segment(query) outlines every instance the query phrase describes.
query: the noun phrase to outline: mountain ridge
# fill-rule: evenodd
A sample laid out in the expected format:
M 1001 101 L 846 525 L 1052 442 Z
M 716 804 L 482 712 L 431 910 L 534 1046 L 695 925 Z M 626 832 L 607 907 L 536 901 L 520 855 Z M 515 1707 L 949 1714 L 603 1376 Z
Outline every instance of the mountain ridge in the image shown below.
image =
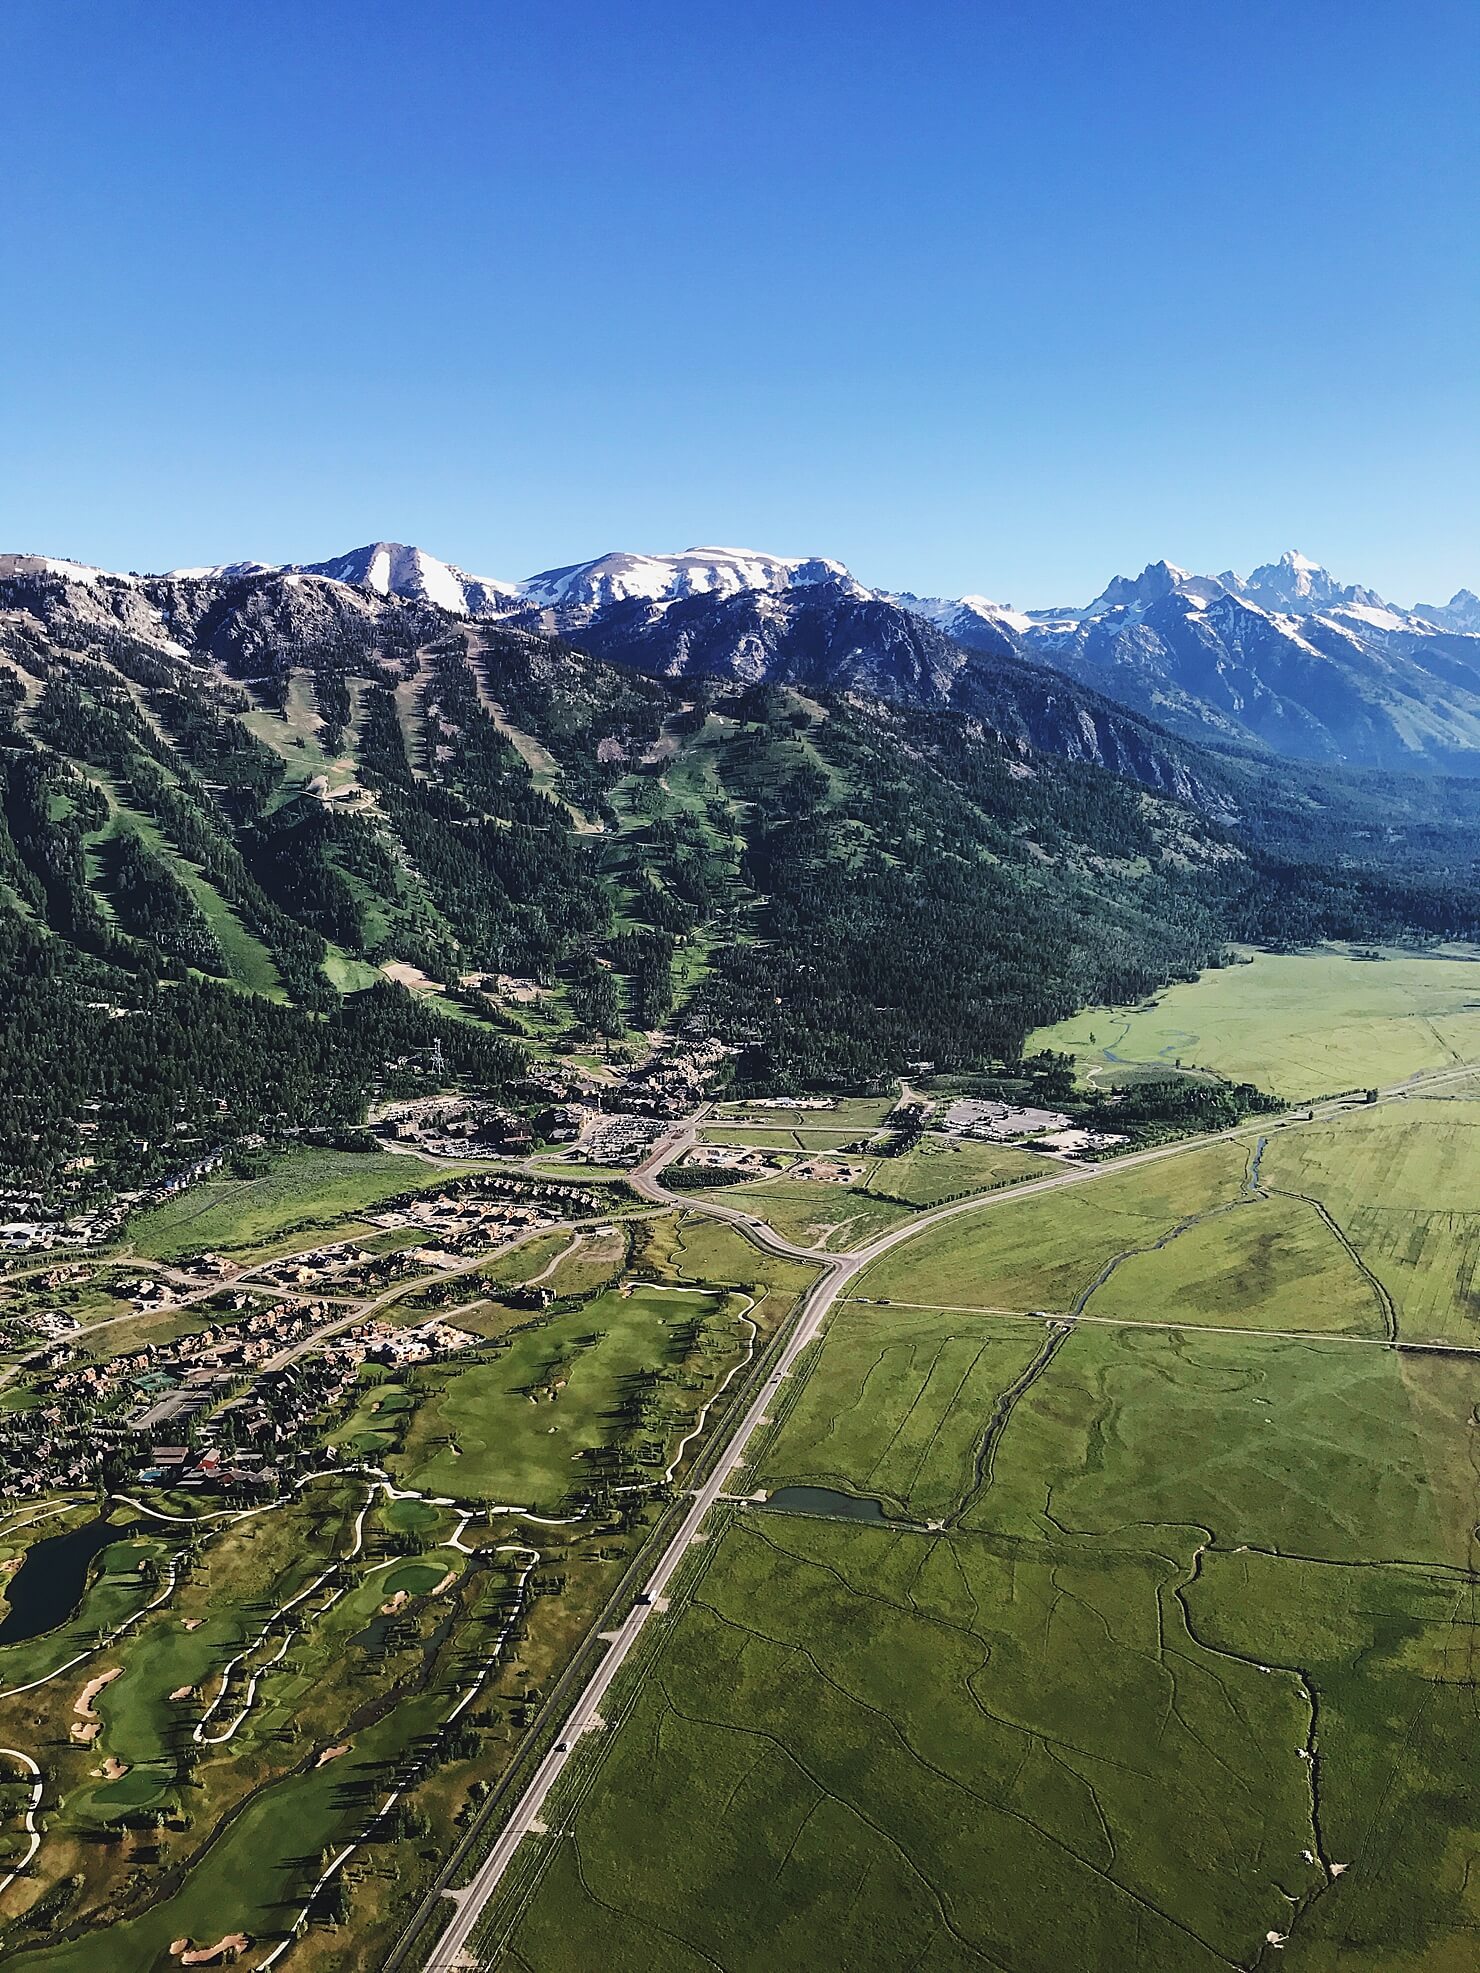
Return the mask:
M 981 666 L 1015 658 L 1060 675 L 1191 739 L 1262 750 L 1287 758 L 1390 769 L 1480 773 L 1480 599 L 1462 589 L 1445 605 L 1392 606 L 1370 587 L 1342 581 L 1294 550 L 1243 575 L 1198 575 L 1164 560 L 1112 579 L 1088 605 L 1022 612 L 978 594 L 952 600 L 867 588 L 839 561 L 714 546 L 657 556 L 615 551 L 512 582 L 476 576 L 405 543 L 376 542 L 323 561 L 270 567 L 253 561 L 115 579 L 136 586 L 240 581 L 267 574 L 328 582 L 479 621 L 499 621 L 567 639 L 598 655 L 656 676 L 803 683 L 812 689 L 858 690 L 920 706 L 969 703 Z M 94 585 L 107 574 L 51 557 L 8 557 L 0 563 Z

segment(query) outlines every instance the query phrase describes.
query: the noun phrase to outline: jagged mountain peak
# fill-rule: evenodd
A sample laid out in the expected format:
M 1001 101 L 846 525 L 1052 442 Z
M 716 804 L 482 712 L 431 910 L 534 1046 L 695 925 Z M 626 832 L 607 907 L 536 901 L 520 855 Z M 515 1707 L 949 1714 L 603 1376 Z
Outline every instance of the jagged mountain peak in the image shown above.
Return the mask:
M 1362 586 L 1342 584 L 1321 565 L 1297 551 L 1287 549 L 1276 562 L 1260 565 L 1242 580 L 1228 571 L 1219 579 L 1223 586 L 1263 607 L 1298 614 L 1355 606 L 1383 609 L 1386 605 L 1377 593 Z
M 1163 559 L 1147 564 L 1137 577 L 1116 576 L 1089 606 L 1085 614 L 1092 615 L 1114 608 L 1141 608 L 1179 591 L 1201 594 L 1211 594 L 1218 587 L 1209 579 L 1195 576 L 1188 571 Z
M 1442 630 L 1473 634 L 1480 633 L 1480 596 L 1468 588 L 1460 588 L 1445 605 L 1415 604 L 1412 615 Z

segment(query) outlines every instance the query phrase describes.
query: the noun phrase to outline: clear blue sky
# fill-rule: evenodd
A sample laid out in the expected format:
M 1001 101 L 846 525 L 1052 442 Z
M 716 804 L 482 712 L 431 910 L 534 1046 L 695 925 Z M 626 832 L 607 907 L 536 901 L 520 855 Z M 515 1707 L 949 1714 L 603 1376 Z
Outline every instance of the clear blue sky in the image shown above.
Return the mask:
M 1475 0 L 728 0 L 428 0 L 391 6 L 372 0 L 8 0 L 0 14 L 0 175 L 8 220 L 0 285 L 0 543 L 139 569 L 234 557 L 312 560 L 377 537 L 415 541 L 479 573 L 511 577 L 615 547 L 667 549 L 716 542 L 840 556 L 869 582 L 1033 604 L 1088 598 L 1111 573 L 1162 555 L 1199 568 L 1244 567 L 1293 545 L 1405 601 L 1480 584 L 1480 7 Z

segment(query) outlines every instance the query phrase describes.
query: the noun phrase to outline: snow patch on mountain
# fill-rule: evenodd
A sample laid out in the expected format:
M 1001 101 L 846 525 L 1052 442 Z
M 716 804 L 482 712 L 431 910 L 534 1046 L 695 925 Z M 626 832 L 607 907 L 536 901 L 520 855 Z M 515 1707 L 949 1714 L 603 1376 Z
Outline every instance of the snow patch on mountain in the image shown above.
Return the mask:
M 92 585 L 102 581 L 137 585 L 140 579 L 132 575 L 115 573 L 68 559 L 27 553 L 0 553 L 0 578 L 34 575 L 45 575 Z

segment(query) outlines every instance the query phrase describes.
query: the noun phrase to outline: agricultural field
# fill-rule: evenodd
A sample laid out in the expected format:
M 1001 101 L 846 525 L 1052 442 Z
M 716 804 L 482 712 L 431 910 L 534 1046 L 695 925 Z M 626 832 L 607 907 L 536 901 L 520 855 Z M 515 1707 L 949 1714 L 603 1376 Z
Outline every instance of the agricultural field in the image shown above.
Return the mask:
M 1479 1105 L 1426 1097 L 1201 1148 L 962 1215 L 895 1249 L 853 1282 L 755 1443 L 737 1495 L 687 1562 L 674 1612 L 623 1674 L 618 1730 L 591 1738 L 544 1812 L 550 1836 L 525 1840 L 479 1939 L 504 1973 L 573 1973 L 586 1967 L 762 1973 L 779 1964 L 892 1973 L 894 1968 L 1257 1973 L 1458 1973 L 1474 1964 L 1480 1885 L 1468 1864 L 1480 1808 L 1471 1744 L 1479 1356 L 1391 1347 L 1416 1302 L 1431 1315 L 1460 1275 Z M 1383 1244 L 1363 1215 L 1408 1216 Z
M 1244 953 L 1239 963 L 1167 988 L 1135 1008 L 1094 1008 L 1028 1037 L 1025 1053 L 1046 1048 L 1075 1054 L 1085 1072 L 1110 1078 L 1123 1066 L 1194 1067 L 1254 1084 L 1293 1101 L 1369 1086 L 1389 1086 L 1407 1076 L 1480 1059 L 1480 952 L 1463 946 L 1422 953 L 1383 950 L 1381 956 L 1361 957 L 1349 948 L 1325 947 L 1301 954 Z

